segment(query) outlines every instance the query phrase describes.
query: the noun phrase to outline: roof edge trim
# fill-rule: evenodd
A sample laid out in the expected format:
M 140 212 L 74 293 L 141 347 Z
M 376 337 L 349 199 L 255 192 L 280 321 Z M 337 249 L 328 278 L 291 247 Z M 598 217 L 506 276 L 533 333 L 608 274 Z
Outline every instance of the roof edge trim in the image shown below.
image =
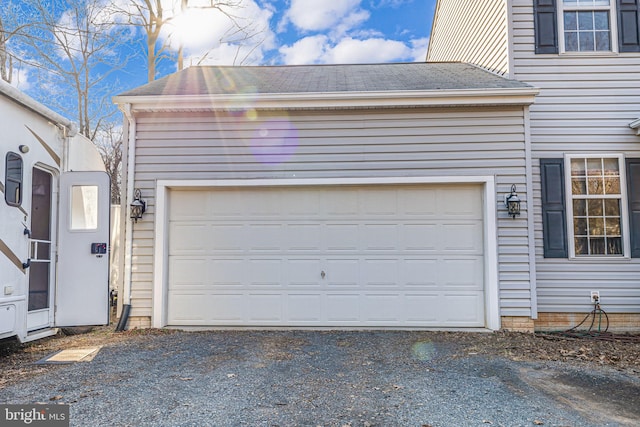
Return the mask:
M 433 106 L 474 105 L 531 105 L 540 90 L 532 87 L 521 88 L 495 89 L 408 91 L 362 92 L 298 93 L 211 95 L 159 95 L 137 96 L 114 96 L 113 101 L 117 104 L 131 104 L 133 110 L 184 110 L 199 109 L 222 110 L 240 110 L 248 108 L 263 109 L 293 109 L 373 107 Z

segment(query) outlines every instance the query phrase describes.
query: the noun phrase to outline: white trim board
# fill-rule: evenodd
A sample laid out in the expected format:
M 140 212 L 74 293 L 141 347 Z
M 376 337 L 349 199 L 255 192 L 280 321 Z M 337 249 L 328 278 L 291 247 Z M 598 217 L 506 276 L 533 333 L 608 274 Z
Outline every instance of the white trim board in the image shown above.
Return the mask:
M 496 197 L 495 178 L 491 176 L 449 176 L 447 177 L 396 177 L 374 178 L 333 178 L 311 179 L 258 179 L 236 180 L 157 180 L 156 185 L 155 239 L 153 277 L 152 327 L 161 328 L 167 325 L 167 300 L 168 280 L 167 276 L 168 244 L 167 215 L 169 190 L 203 188 L 313 186 L 352 185 L 434 184 L 456 184 L 460 183 L 473 184 L 483 184 L 484 205 L 483 210 L 485 265 L 485 327 L 492 330 L 500 330 L 500 313 L 499 300 Z

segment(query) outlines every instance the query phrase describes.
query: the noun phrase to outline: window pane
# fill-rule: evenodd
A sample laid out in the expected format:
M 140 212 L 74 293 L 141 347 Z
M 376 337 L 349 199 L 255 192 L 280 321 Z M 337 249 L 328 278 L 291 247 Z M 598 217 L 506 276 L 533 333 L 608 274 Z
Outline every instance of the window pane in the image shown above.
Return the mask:
M 603 158 L 604 170 L 604 174 L 607 175 L 619 175 L 619 170 L 618 159 L 616 158 L 605 158 L 604 160 Z
M 620 179 L 617 177 L 606 177 L 604 183 L 605 181 L 605 193 L 613 195 L 614 194 L 620 194 Z
M 577 30 L 577 12 L 564 12 L 564 26 L 565 30 L 573 30 L 573 31 Z
M 622 240 L 619 236 L 614 238 L 608 238 L 606 239 L 607 243 L 607 254 L 616 255 L 622 255 Z
M 606 235 L 609 236 L 619 236 L 621 235 L 620 228 L 620 219 L 618 218 L 606 218 Z
M 603 194 L 603 179 L 599 177 L 597 178 L 589 178 L 588 181 L 588 194 L 592 195 L 597 194 Z
M 605 11 L 600 11 L 602 12 L 594 12 L 594 26 L 596 30 L 609 30 L 609 13 Z
M 588 200 L 588 216 L 603 216 L 603 204 L 604 200 L 600 199 L 596 199 L 594 200 Z
M 579 238 L 575 238 L 575 254 L 578 255 L 587 255 L 589 254 L 588 247 L 588 239 L 585 237 L 577 237 Z
M 589 228 L 588 226 L 590 236 L 604 236 L 604 219 L 602 218 L 589 218 L 588 225 L 589 223 Z
M 593 30 L 594 28 L 594 12 L 588 11 L 590 12 L 578 12 L 578 29 L 581 30 Z
M 596 32 L 595 34 L 596 40 L 595 45 L 596 43 L 596 50 L 599 51 L 610 51 L 611 49 L 610 41 L 609 32 Z
M 572 159 L 571 162 L 571 172 L 572 176 L 585 176 L 585 159 Z
M 573 32 L 569 33 L 568 31 L 566 34 L 565 32 L 565 50 L 575 52 L 579 50 L 578 41 L 578 37 L 577 33 Z
M 580 195 L 587 194 L 586 189 L 586 183 L 585 179 L 573 179 L 572 182 L 572 194 L 576 195 Z
M 605 237 L 600 237 L 602 238 L 593 238 L 589 239 L 589 253 L 592 255 L 602 255 L 606 254 Z
M 573 210 L 574 216 L 585 216 L 587 215 L 586 204 L 586 200 L 582 199 L 576 199 L 574 200 L 573 201 Z
M 585 218 L 575 218 L 574 221 L 574 233 L 576 237 L 581 236 L 586 236 L 588 235 L 587 230 L 587 219 Z
M 93 230 L 97 228 L 98 218 L 98 186 L 73 186 L 71 190 L 71 230 Z
M 619 217 L 620 215 L 620 205 L 619 200 L 608 199 L 606 200 L 605 201 L 605 215 L 608 216 L 615 216 Z M 574 213 L 575 211 L 575 202 L 574 204 Z
M 594 34 L 591 32 L 582 32 L 584 33 L 579 33 L 579 50 L 582 51 L 594 51 L 595 49 Z
M 602 174 L 602 161 L 599 157 L 598 159 L 587 159 L 587 174 L 591 176 L 601 176 Z

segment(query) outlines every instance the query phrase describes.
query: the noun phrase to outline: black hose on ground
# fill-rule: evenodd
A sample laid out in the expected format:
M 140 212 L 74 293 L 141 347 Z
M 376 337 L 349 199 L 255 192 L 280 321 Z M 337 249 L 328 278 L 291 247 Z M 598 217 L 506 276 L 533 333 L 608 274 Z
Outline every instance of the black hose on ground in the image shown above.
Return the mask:
M 128 320 L 131 307 L 131 305 L 129 304 L 124 304 L 122 313 L 117 326 L 115 330 L 116 332 L 120 332 L 125 330 Z

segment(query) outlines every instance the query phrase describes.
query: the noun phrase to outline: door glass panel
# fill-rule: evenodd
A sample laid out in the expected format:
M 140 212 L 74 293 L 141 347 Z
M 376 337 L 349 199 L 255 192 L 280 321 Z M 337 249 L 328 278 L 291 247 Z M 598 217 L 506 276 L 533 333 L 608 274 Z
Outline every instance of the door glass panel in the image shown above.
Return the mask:
M 31 235 L 31 265 L 29 269 L 29 296 L 28 307 L 29 311 L 49 308 L 50 285 L 51 249 L 51 220 L 52 174 L 34 167 L 32 179 Z
M 82 185 L 78 186 L 72 186 L 71 191 L 71 219 L 70 230 L 95 230 L 98 225 L 98 187 L 91 185 Z

